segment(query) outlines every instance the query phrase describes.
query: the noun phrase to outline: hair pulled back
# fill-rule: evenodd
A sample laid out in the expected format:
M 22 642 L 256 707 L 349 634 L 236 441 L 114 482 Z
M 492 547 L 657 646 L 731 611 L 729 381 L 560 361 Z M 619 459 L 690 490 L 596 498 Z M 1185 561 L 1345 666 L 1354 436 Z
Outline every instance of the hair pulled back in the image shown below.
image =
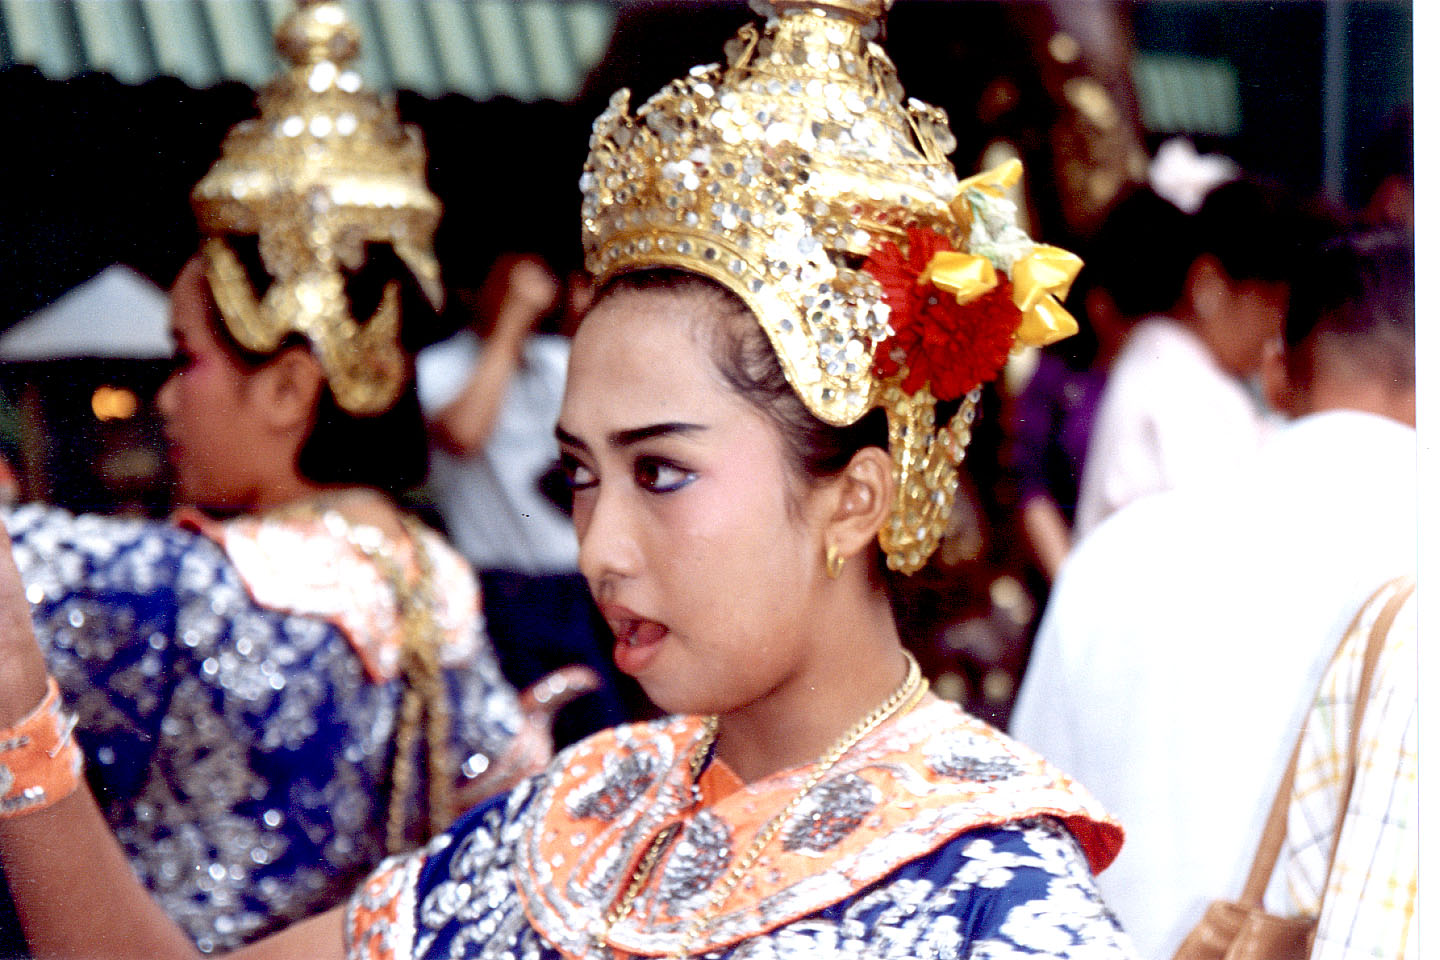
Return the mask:
M 401 344 L 406 356 L 406 379 L 399 398 L 387 409 L 375 415 L 355 415 L 340 407 L 327 383 L 319 397 L 312 427 L 297 456 L 298 473 L 315 484 L 371 486 L 395 498 L 425 481 L 429 464 L 425 426 L 414 377 L 414 353 L 428 341 L 415 332 L 439 330 L 439 320 L 408 269 L 388 245 L 369 244 L 361 268 L 346 273 L 346 292 L 352 316 L 362 323 L 378 308 L 385 286 L 393 280 L 400 283 Z M 302 335 L 291 333 L 274 353 L 259 353 L 245 349 L 231 336 L 207 283 L 202 285 L 207 315 L 223 346 L 248 370 L 257 370 L 291 347 L 310 348 Z M 257 298 L 263 297 L 272 280 L 260 260 L 256 238 L 249 236 L 226 238 L 248 274 Z

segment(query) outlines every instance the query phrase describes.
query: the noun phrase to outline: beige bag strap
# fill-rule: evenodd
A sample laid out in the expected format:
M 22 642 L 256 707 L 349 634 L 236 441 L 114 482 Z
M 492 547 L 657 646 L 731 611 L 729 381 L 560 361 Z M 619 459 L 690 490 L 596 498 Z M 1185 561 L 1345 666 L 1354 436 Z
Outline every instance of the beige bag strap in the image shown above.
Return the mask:
M 1370 604 L 1387 591 L 1396 590 L 1377 619 L 1368 637 L 1354 710 L 1346 777 L 1337 814 L 1337 822 L 1330 853 L 1330 861 L 1333 865 L 1335 848 L 1353 785 L 1360 726 L 1375 668 L 1386 637 L 1400 608 L 1414 590 L 1414 581 L 1408 577 L 1402 577 L 1386 583 L 1369 598 L 1342 635 L 1342 640 L 1331 659 L 1333 664 L 1348 637 L 1359 627 L 1361 617 Z M 1285 839 L 1291 791 L 1304 731 L 1302 727 L 1274 798 L 1242 892 L 1238 902 L 1243 906 L 1259 909 Z
M 1415 590 L 1414 580 L 1409 577 L 1402 577 L 1388 583 L 1382 590 L 1393 587 L 1395 591 L 1378 617 L 1367 642 L 1353 714 L 1345 780 L 1337 810 L 1337 825 L 1332 837 L 1327 869 L 1327 888 L 1329 873 L 1333 867 L 1344 817 L 1348 807 L 1355 780 L 1361 736 L 1361 727 L 1380 654 L 1383 650 L 1385 640 L 1401 608 Z

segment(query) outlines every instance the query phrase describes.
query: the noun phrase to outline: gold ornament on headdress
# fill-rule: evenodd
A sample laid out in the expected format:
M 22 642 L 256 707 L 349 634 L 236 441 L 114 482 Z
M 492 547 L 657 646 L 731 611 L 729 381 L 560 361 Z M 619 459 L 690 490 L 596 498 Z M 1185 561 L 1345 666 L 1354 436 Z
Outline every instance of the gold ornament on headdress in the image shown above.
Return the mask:
M 925 357 L 904 356 L 895 333 L 895 295 L 871 261 L 914 253 L 917 230 L 936 252 L 906 283 L 932 305 L 939 296 L 953 298 L 943 310 L 962 311 L 972 303 L 1012 324 L 1000 332 L 1000 358 L 1014 345 L 1043 345 L 1075 332 L 1075 323 L 1059 304 L 1080 263 L 1064 250 L 1035 244 L 1016 224 L 1015 207 L 1002 193 L 1020 178 L 1019 162 L 960 182 L 946 157 L 956 146 L 944 111 L 903 96 L 892 62 L 873 38 L 889 4 L 884 0 L 826 0 L 820 3 L 751 3 L 768 18 L 762 29 L 748 24 L 726 46 L 727 65 L 700 66 L 672 82 L 631 115 L 628 90 L 620 90 L 594 124 L 582 185 L 585 262 L 600 283 L 626 271 L 671 267 L 707 276 L 743 298 L 765 331 L 792 386 L 817 418 L 834 425 L 850 425 L 878 405 L 887 411 L 898 494 L 880 541 L 892 568 L 912 573 L 926 562 L 945 530 L 981 383 L 999 371 L 991 369 L 943 399 L 964 399 L 949 424 L 936 423 L 936 383 L 907 384 Z M 994 302 L 1003 279 L 1009 302 Z
M 362 322 L 353 317 L 345 288 L 345 272 L 359 269 L 366 259 L 366 244 L 388 244 L 414 275 L 426 296 L 438 310 L 443 294 L 432 244 L 441 206 L 425 185 L 426 156 L 418 131 L 399 122 L 394 106 L 366 90 L 350 64 L 358 49 L 359 35 L 339 2 L 303 2 L 276 32 L 277 47 L 290 66 L 259 94 L 260 117 L 240 122 L 226 137 L 220 157 L 190 196 L 202 233 L 208 278 L 227 329 L 244 348 L 261 354 L 276 351 L 289 333 L 298 333 L 309 341 L 339 405 L 358 415 L 379 413 L 393 405 L 405 382 L 406 364 L 399 342 L 399 284 L 388 282 L 374 315 Z M 232 237 L 258 235 L 260 258 L 273 281 L 259 297 L 233 248 Z

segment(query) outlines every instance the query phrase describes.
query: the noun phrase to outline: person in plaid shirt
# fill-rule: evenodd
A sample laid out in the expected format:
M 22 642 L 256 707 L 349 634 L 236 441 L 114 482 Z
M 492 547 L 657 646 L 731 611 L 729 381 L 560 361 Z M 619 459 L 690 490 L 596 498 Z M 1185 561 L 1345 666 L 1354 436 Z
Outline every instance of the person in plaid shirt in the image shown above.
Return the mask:
M 1405 588 L 1392 582 L 1368 603 L 1322 682 L 1308 718 L 1297 765 L 1288 818 L 1283 878 L 1296 913 L 1320 917 L 1311 960 L 1366 960 L 1417 956 L 1415 917 L 1418 864 L 1417 721 L 1418 696 L 1416 599 L 1411 590 L 1387 631 L 1366 696 L 1354 758 L 1355 780 L 1342 820 L 1337 816 L 1346 779 L 1365 650 L 1372 629 L 1389 599 Z
M 1290 914 L 1319 917 L 1311 960 L 1396 960 L 1416 956 L 1415 917 L 1418 861 L 1416 602 L 1410 586 L 1399 579 L 1386 585 L 1368 601 L 1321 681 L 1305 723 L 1287 820 L 1286 843 L 1266 901 L 1288 903 Z M 1314 329 L 1288 357 L 1292 381 L 1319 352 L 1358 354 L 1351 367 L 1357 371 L 1385 352 L 1379 346 L 1387 334 L 1397 343 L 1413 343 L 1414 307 L 1413 243 L 1388 232 L 1369 232 L 1346 237 L 1323 252 L 1296 311 L 1314 316 Z M 1384 633 L 1383 644 L 1359 712 L 1360 730 L 1354 730 L 1367 644 L 1389 600 L 1407 593 Z M 1354 780 L 1347 804 L 1344 793 L 1353 763 Z M 1397 371 L 1392 379 L 1399 385 L 1406 371 Z

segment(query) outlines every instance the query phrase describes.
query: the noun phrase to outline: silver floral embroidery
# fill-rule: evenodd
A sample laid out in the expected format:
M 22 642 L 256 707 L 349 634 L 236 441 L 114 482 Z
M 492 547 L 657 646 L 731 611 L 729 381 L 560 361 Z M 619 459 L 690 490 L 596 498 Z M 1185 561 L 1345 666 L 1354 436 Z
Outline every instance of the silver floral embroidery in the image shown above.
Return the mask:
M 733 857 L 732 839 L 725 823 L 709 811 L 701 811 L 686 827 L 664 867 L 659 889 L 661 900 L 667 904 L 672 915 L 691 908 L 687 902 L 708 890 L 729 865 Z
M 925 761 L 937 774 L 979 783 L 990 783 L 1020 775 L 1024 768 L 1016 759 L 1005 753 L 998 751 L 993 741 L 983 740 L 961 733 L 948 733 L 927 744 L 925 750 Z
M 818 785 L 800 806 L 782 832 L 782 846 L 788 852 L 819 852 L 834 846 L 859 827 L 865 816 L 882 800 L 879 789 L 855 774 L 844 774 L 832 778 Z
M 1068 832 L 1055 821 L 1043 818 L 1009 824 L 977 836 L 955 838 L 962 866 L 951 875 L 910 869 L 840 903 L 835 911 L 794 920 L 729 947 L 695 954 L 696 960 L 957 960 L 980 957 L 1032 960 L 1041 955 L 1056 960 L 1134 960 L 1133 950 L 1102 902 L 1079 849 Z M 426 927 L 414 960 L 559 960 L 560 954 L 541 939 L 527 921 L 507 851 L 516 842 L 517 808 L 513 803 L 505 816 L 476 826 L 494 837 L 499 854 L 481 873 L 460 875 L 452 866 L 449 882 L 467 882 L 479 902 L 441 924 Z M 1034 896 L 1004 894 L 1020 873 L 1028 875 Z M 999 912 L 976 928 L 975 904 L 998 908 Z M 592 944 L 587 959 L 612 960 L 610 949 Z
M 456 838 L 458 843 L 452 854 L 432 843 L 429 857 L 450 856 L 445 879 L 424 897 L 420 911 L 421 933 L 414 956 L 438 960 L 461 957 L 476 960 L 534 960 L 555 955 L 544 950 L 522 907 L 513 872 L 513 852 L 521 841 L 521 816 L 531 796 L 529 782 L 514 789 L 503 809 L 489 809 L 469 833 Z
M 608 822 L 613 820 L 632 804 L 655 782 L 659 775 L 660 759 L 654 753 L 635 751 L 618 758 L 610 754 L 602 760 L 602 770 L 573 790 L 565 800 L 567 810 L 576 818 L 593 818 Z
M 484 872 L 494 860 L 497 852 L 496 845 L 490 834 L 484 831 L 476 831 L 466 838 L 454 855 L 451 867 L 451 877 L 462 878 L 474 876 Z

